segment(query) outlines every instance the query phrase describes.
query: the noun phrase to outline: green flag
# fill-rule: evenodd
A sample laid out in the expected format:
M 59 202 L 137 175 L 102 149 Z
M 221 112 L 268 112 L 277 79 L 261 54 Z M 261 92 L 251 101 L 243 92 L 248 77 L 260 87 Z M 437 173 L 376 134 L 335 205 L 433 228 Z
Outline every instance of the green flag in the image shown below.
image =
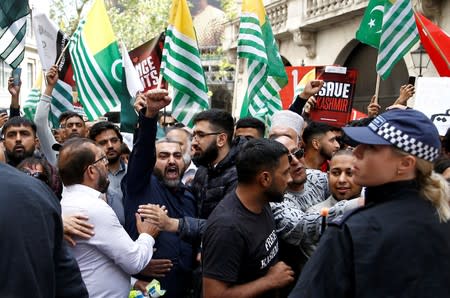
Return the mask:
M 356 33 L 356 39 L 363 43 L 378 49 L 379 44 L 382 30 L 383 18 L 385 4 L 386 0 L 371 0 L 368 5 L 366 9 L 358 31 Z
M 207 93 L 207 87 L 192 20 L 186 0 L 173 0 L 164 45 L 161 67 L 161 71 L 166 81 L 174 87 L 173 106 L 172 115 L 180 122 L 190 127 L 193 127 L 193 117 L 199 112 L 209 108 L 209 103 Z
M 385 5 L 382 31 L 380 41 L 376 68 L 379 75 L 384 79 L 388 77 L 396 63 L 402 59 L 419 40 L 419 36 L 410 0 L 397 0 L 392 5 L 393 0 L 387 0 Z
M 238 57 L 247 59 L 248 67 L 248 85 L 247 90 L 241 110 L 240 117 L 245 117 L 249 115 L 259 118 L 269 124 L 271 116 L 277 111 L 282 109 L 281 100 L 279 94 L 280 89 L 284 87 L 288 81 L 287 75 L 273 35 L 270 23 L 261 0 L 244 0 L 242 4 L 242 12 L 240 20 L 240 25 L 238 43 Z
M 27 15 L 29 14 L 28 0 L 2 0 L 0 3 L 0 59 L 3 60 L 13 68 L 17 68 L 23 60 L 25 48 L 25 39 Z
M 89 120 L 94 120 L 100 116 L 102 116 L 120 103 L 120 97 L 123 91 L 122 80 L 122 61 L 117 42 L 112 29 L 103 0 L 95 0 L 93 5 L 85 20 L 81 21 L 76 31 L 73 35 L 69 46 L 76 83 L 79 95 L 80 101 Z

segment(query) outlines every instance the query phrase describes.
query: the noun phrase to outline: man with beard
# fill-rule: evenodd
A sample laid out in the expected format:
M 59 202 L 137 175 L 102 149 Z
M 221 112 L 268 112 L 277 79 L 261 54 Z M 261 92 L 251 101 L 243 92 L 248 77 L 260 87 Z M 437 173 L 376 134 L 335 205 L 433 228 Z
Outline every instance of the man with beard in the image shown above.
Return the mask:
M 194 129 L 192 145 L 194 152 L 193 161 L 199 167 L 193 181 L 191 188 L 198 201 L 199 217 L 203 219 L 207 219 L 209 215 L 216 206 L 225 196 L 225 195 L 234 191 L 237 184 L 237 176 L 235 164 L 235 158 L 243 142 L 247 142 L 245 138 L 239 138 L 235 140 L 235 144 L 232 146 L 234 127 L 233 117 L 226 111 L 215 109 L 211 109 L 199 113 L 195 116 L 194 121 L 195 125 Z
M 307 211 L 306 208 L 324 200 L 321 196 L 317 197 L 318 193 L 311 183 L 307 183 L 307 175 L 305 170 L 303 154 L 303 148 L 299 148 L 294 140 L 287 136 L 284 135 L 280 136 L 275 136 L 273 139 L 285 146 L 289 152 L 290 174 L 292 179 L 289 183 L 282 202 L 275 202 L 270 204 L 273 212 L 277 230 L 277 234 L 280 239 L 280 258 L 287 263 L 291 265 L 297 277 L 306 261 L 312 250 L 312 246 L 318 242 L 321 234 L 321 227 L 322 219 L 318 211 Z M 328 220 L 332 220 L 346 211 L 351 209 L 357 207 L 357 202 L 352 200 L 352 203 L 342 202 L 329 210 L 329 216 Z M 304 254 L 298 254 L 299 248 Z M 311 180 L 316 177 L 310 175 Z M 291 289 L 286 289 L 288 293 Z
M 6 162 L 15 168 L 20 162 L 26 158 L 33 156 L 34 152 L 39 141 L 36 135 L 36 125 L 31 121 L 22 117 L 17 116 L 10 118 L 4 125 L 3 132 Z
M 138 236 L 135 225 L 135 212 L 140 212 L 139 205 L 155 204 L 160 206 L 164 205 L 169 216 L 174 218 L 191 217 L 197 216 L 195 199 L 191 192 L 180 182 L 185 166 L 180 144 L 173 140 L 166 138 L 160 140 L 155 144 L 157 128 L 157 118 L 159 110 L 168 105 L 171 100 L 166 90 L 152 90 L 138 97 L 138 101 L 145 101 L 146 108 L 142 108 L 139 113 L 139 130 L 136 136 L 136 140 L 128 162 L 128 171 L 122 182 L 122 187 L 124 195 L 125 219 L 125 227 L 130 236 L 134 239 Z M 149 281 L 156 277 L 161 283 L 162 288 L 167 290 L 164 297 L 185 297 L 188 290 L 195 259 L 195 251 L 193 245 L 181 240 L 179 236 L 173 233 L 161 232 L 155 244 L 156 251 L 154 257 L 162 262 L 156 266 L 159 272 L 148 272 L 150 277 L 136 276 L 141 280 Z
M 80 268 L 81 273 L 90 297 L 115 297 L 120 298 L 128 296 L 130 287 L 130 275 L 138 273 L 146 267 L 152 257 L 153 247 L 158 230 L 155 226 L 142 221 L 139 215 L 135 213 L 137 230 L 140 235 L 136 241 L 132 240 L 120 224 L 114 212 L 102 198 L 101 194 L 106 192 L 109 184 L 108 175 L 108 160 L 101 147 L 95 144 L 92 140 L 81 138 L 74 138 L 65 142 L 60 151 L 58 166 L 65 188 L 62 195 L 61 203 L 63 216 L 69 216 L 79 213 L 85 214 L 89 219 L 89 223 L 95 226 L 95 234 L 89 239 L 77 239 L 77 244 L 71 248 Z
M 283 200 L 283 194 L 291 178 L 289 171 L 288 150 L 279 143 L 271 140 L 261 139 L 255 139 L 249 141 L 238 155 L 236 162 L 238 181 L 237 189 L 225 197 L 217 206 L 209 217 L 203 239 L 203 289 L 204 297 L 276 297 L 275 290 L 285 286 L 294 280 L 292 269 L 284 263 L 278 260 L 278 241 L 275 229 L 275 222 L 268 202 L 279 202 Z
M 185 168 L 184 173 L 182 179 L 183 184 L 190 185 L 195 175 L 197 168 L 191 159 L 192 135 L 188 128 L 184 127 L 180 128 L 176 127 L 168 131 L 166 135 L 168 138 L 180 143 L 181 148 L 183 155 L 183 159 L 185 163 Z
M 313 169 L 320 170 L 323 164 L 331 159 L 332 155 L 340 149 L 340 146 L 336 139 L 336 135 L 334 131 L 338 130 L 324 123 L 316 122 L 311 122 L 305 129 L 302 135 L 305 146 L 305 164 L 308 169 Z
M 106 195 L 107 202 L 115 212 L 121 224 L 125 225 L 125 220 L 123 202 L 123 196 L 121 188 L 121 182 L 127 171 L 127 166 L 121 159 L 121 147 L 123 139 L 118 127 L 111 122 L 103 121 L 93 125 L 89 133 L 89 138 L 94 141 L 103 148 L 104 151 L 108 160 L 108 176 L 110 183 Z

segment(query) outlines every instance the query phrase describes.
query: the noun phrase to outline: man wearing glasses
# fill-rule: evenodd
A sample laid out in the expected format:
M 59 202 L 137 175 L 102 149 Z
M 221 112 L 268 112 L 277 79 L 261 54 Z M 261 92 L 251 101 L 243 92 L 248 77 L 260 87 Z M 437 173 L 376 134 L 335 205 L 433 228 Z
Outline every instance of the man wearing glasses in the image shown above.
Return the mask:
M 76 245 L 71 248 L 80 268 L 81 273 L 90 297 L 127 297 L 130 289 L 130 275 L 135 274 L 146 268 L 152 258 L 154 239 L 158 233 L 158 229 L 149 223 L 143 222 L 138 214 L 135 215 L 137 229 L 140 234 L 137 240 L 133 241 L 120 224 L 116 215 L 109 205 L 103 199 L 102 193 L 106 192 L 109 184 L 108 175 L 108 160 L 102 149 L 91 140 L 82 138 L 76 138 L 66 141 L 60 151 L 58 162 L 59 173 L 65 186 L 61 202 L 63 216 L 68 216 L 78 213 L 85 214 L 89 219 L 89 223 L 95 226 L 95 234 L 89 239 L 76 239 Z
M 236 139 L 236 145 L 232 146 L 233 135 L 234 131 L 234 122 L 231 114 L 222 110 L 214 109 L 210 109 L 197 114 L 194 120 L 195 125 L 193 135 L 192 145 L 194 152 L 193 161 L 198 167 L 198 169 L 191 186 L 198 202 L 200 218 L 207 219 L 215 207 L 226 195 L 234 190 L 237 184 L 237 174 L 235 164 L 235 159 L 242 142 L 247 140 Z

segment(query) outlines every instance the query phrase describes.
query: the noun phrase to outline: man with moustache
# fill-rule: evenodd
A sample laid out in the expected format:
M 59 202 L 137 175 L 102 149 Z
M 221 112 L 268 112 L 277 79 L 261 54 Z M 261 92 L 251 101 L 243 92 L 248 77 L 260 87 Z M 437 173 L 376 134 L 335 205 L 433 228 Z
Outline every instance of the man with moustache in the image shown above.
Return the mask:
M 113 210 L 107 205 L 102 196 L 107 190 L 109 184 L 108 175 L 108 160 L 101 147 L 96 144 L 91 140 L 83 138 L 74 138 L 65 142 L 60 151 L 58 162 L 59 173 L 65 186 L 63 191 L 61 203 L 63 216 L 69 216 L 79 213 L 85 214 L 89 219 L 89 224 L 95 225 L 95 234 L 89 239 L 77 239 L 77 244 L 71 248 L 74 256 L 77 260 L 84 281 L 88 290 L 90 297 L 115 297 L 120 298 L 128 296 L 130 288 L 130 275 L 138 273 L 148 265 L 152 256 L 155 242 L 154 238 L 158 233 L 158 229 L 154 226 L 141 220 L 139 215 L 135 214 L 137 229 L 140 234 L 136 241 L 132 240 L 120 224 Z
M 198 113 L 193 120 L 195 124 L 192 144 L 194 152 L 193 159 L 194 163 L 199 167 L 192 183 L 191 188 L 198 201 L 199 218 L 206 219 L 215 207 L 225 196 L 225 195 L 234 191 L 237 184 L 237 176 L 235 164 L 235 158 L 242 144 L 247 141 L 245 138 L 237 138 L 233 144 L 234 123 L 233 118 L 227 111 L 212 109 Z
M 183 184 L 190 185 L 195 175 L 197 168 L 192 161 L 191 153 L 192 141 L 192 134 L 189 128 L 185 127 L 176 127 L 169 130 L 166 135 L 168 138 L 180 143 L 181 148 L 183 155 L 183 159 L 185 163 L 185 168 L 184 173 L 182 179 Z
M 317 201 L 316 192 L 309 184 L 306 184 L 307 176 L 304 164 L 303 149 L 298 147 L 295 141 L 287 136 L 273 136 L 274 140 L 284 145 L 289 152 L 290 172 L 292 179 L 288 185 L 282 202 L 276 202 L 270 203 L 276 224 L 277 234 L 280 239 L 280 256 L 282 260 L 291 265 L 297 277 L 301 270 L 312 250 L 312 246 L 318 242 L 322 232 L 321 227 L 322 219 L 318 211 L 307 211 L 305 206 L 310 206 Z M 357 201 L 343 202 L 330 209 L 328 220 L 331 220 L 347 211 L 357 206 Z M 304 254 L 299 254 L 299 249 Z
M 291 178 L 289 171 L 288 151 L 284 146 L 272 140 L 262 139 L 253 139 L 246 144 L 238 155 L 236 162 L 238 181 L 237 189 L 225 197 L 217 206 L 209 217 L 203 239 L 203 289 L 204 297 L 277 297 L 275 290 L 285 286 L 294 280 L 291 268 L 278 260 L 278 241 L 275 229 L 275 223 L 270 209 L 269 202 L 279 202 L 283 200 L 283 194 Z
M 125 225 L 125 220 L 123 202 L 123 196 L 121 186 L 121 182 L 127 171 L 127 165 L 121 159 L 121 146 L 123 142 L 123 138 L 118 127 L 111 122 L 105 121 L 94 124 L 91 128 L 89 134 L 89 138 L 94 141 L 103 148 L 104 151 L 108 160 L 108 176 L 110 183 L 106 195 L 107 202 L 115 212 L 121 224 Z
M 142 108 L 139 113 L 139 130 L 136 136 L 136 140 L 128 162 L 128 171 L 122 182 L 123 186 L 125 214 L 125 227 L 130 236 L 134 239 L 138 236 L 135 225 L 135 213 L 140 212 L 139 205 L 154 204 L 166 207 L 168 215 L 175 218 L 190 217 L 197 217 L 195 198 L 191 192 L 181 183 L 181 179 L 185 165 L 180 144 L 173 140 L 166 138 L 159 140 L 155 143 L 157 128 L 157 118 L 159 110 L 168 105 L 171 100 L 166 90 L 152 90 L 140 96 L 140 101 L 145 100 L 146 108 Z M 185 297 L 188 289 L 192 270 L 194 266 L 195 254 L 193 245 L 181 240 L 179 236 L 173 233 L 161 232 L 155 244 L 156 251 L 154 255 L 154 259 L 168 259 L 170 264 L 164 263 L 165 276 L 161 277 L 150 274 L 150 279 L 143 276 L 138 276 L 139 279 L 146 280 L 157 278 L 161 283 L 162 288 L 167 291 L 164 297 Z
M 337 129 L 328 125 L 324 123 L 316 122 L 311 122 L 305 129 L 302 136 L 305 146 L 305 164 L 308 169 L 320 170 L 323 164 L 331 159 L 332 155 L 340 149 L 340 145 L 337 141 L 335 131 L 339 129 Z
M 22 117 L 17 116 L 11 118 L 4 124 L 2 133 L 3 133 L 6 160 L 9 165 L 15 167 L 26 158 L 33 156 L 36 147 L 39 142 L 36 136 L 36 125 L 31 121 Z

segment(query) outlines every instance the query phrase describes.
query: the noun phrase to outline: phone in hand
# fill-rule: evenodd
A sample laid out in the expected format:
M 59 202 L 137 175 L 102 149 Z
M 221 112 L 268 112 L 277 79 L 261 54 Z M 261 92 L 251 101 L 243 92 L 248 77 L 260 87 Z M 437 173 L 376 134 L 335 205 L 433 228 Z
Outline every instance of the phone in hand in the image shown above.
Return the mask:
M 408 80 L 408 84 L 415 86 L 416 77 L 414 76 L 409 76 Z
M 1 108 L 0 109 L 0 115 L 7 114 L 7 109 Z
M 14 69 L 13 70 L 11 74 L 11 75 L 13 78 L 14 79 L 13 84 L 15 86 L 19 86 L 20 82 L 21 73 L 21 69 L 22 68 L 18 67 Z

